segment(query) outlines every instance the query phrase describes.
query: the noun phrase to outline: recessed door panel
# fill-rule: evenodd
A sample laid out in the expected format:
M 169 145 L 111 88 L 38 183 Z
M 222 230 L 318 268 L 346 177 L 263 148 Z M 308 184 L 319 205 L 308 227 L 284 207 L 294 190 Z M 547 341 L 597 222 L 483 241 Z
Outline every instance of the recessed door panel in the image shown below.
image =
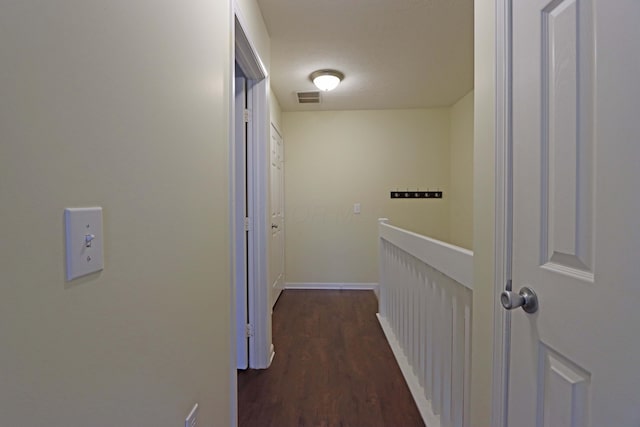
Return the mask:
M 590 374 L 567 359 L 541 343 L 540 348 L 539 374 L 538 383 L 539 387 L 538 394 L 538 425 L 545 427 L 587 427 L 590 399 L 589 389 L 590 383 Z
M 592 31 L 593 23 L 589 0 L 558 0 L 547 5 L 541 12 L 541 105 L 542 187 L 542 264 L 566 273 L 575 273 L 592 281 L 593 256 L 592 252 L 593 240 L 592 206 L 593 122 L 592 106 L 593 102 L 593 48 Z

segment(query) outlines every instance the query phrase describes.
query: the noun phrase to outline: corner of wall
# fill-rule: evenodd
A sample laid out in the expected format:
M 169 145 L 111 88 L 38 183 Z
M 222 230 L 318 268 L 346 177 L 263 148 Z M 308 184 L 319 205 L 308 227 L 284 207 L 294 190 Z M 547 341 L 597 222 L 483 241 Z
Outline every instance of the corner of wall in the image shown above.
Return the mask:
M 475 54 L 474 131 L 474 220 L 473 224 L 474 266 L 474 288 L 473 297 L 471 411 L 472 426 L 491 426 L 491 415 L 492 395 L 486 391 L 492 388 L 493 329 L 494 254 L 494 222 L 495 204 L 494 173 L 495 97 L 494 69 L 495 65 L 495 2 L 491 0 L 475 0 L 475 35 L 474 50 Z
M 450 107 L 451 115 L 450 148 L 451 152 L 450 159 L 451 163 L 450 170 L 450 207 L 449 242 L 467 249 L 473 250 L 473 192 L 474 180 L 473 176 L 474 164 L 474 91 L 471 90 Z
M 270 115 L 270 119 L 271 123 L 275 126 L 283 137 L 284 139 L 283 131 L 282 114 L 282 110 L 278 99 L 273 91 L 270 86 L 269 93 Z

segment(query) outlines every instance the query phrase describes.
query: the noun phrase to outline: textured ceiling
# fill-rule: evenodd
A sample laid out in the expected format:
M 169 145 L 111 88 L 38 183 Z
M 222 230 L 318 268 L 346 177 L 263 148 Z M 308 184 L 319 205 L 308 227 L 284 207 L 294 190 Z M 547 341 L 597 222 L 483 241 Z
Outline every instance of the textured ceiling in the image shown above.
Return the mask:
M 417 108 L 449 106 L 471 90 L 473 85 L 473 0 L 258 0 L 271 40 L 271 85 L 284 111 Z M 318 105 L 298 105 L 295 92 L 316 89 L 308 77 L 312 71 L 330 67 L 343 72 L 346 77 L 338 88 L 322 95 L 322 102 Z

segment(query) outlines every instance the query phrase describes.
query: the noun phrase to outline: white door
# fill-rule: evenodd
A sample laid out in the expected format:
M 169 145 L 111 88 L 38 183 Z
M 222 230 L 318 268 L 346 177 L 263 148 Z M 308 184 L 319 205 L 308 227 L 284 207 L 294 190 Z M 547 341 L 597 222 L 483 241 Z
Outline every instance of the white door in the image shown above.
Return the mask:
M 640 198 L 635 194 L 640 180 L 640 0 L 525 0 L 512 2 L 513 60 L 513 291 L 527 285 L 537 293 L 540 308 L 533 315 L 514 308 L 511 317 L 508 417 L 510 427 L 613 427 L 640 426 Z
M 235 225 L 235 251 L 236 303 L 237 369 L 244 369 L 248 368 L 248 359 L 249 341 L 246 330 L 248 322 L 248 241 L 246 222 L 247 212 L 247 127 L 245 117 L 247 95 L 247 81 L 239 67 L 236 65 L 235 92 L 234 104 L 235 108 L 235 136 L 234 147 L 235 169 L 235 180 L 234 199 L 236 216 Z
M 271 128 L 271 152 L 270 156 L 271 160 L 271 187 L 270 191 L 271 197 L 270 201 L 271 223 L 270 266 L 271 292 L 271 305 L 273 306 L 277 300 L 284 286 L 284 197 L 283 150 L 284 150 L 282 137 L 272 123 Z

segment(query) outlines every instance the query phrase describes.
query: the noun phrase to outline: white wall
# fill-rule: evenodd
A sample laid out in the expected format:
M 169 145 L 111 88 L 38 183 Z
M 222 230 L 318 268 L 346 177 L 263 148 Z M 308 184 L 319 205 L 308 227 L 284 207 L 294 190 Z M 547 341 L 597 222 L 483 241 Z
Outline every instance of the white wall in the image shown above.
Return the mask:
M 253 47 L 268 71 L 270 68 L 270 54 L 271 50 L 270 39 L 267 29 L 262 16 L 262 13 L 256 0 L 232 0 L 234 6 L 234 10 L 239 19 L 248 38 L 253 43 Z
M 230 421 L 230 288 L 228 218 L 228 122 L 230 53 L 230 7 L 228 2 L 186 1 L 61 0 L 49 2 L 27 0 L 0 5 L 0 94 L 0 234 L 0 425 L 46 427 L 180 426 L 194 402 L 200 402 L 200 426 L 227 426 Z M 102 206 L 104 210 L 105 271 L 71 282 L 64 281 L 63 210 L 66 206 Z
M 493 308 L 496 295 L 494 295 L 494 231 L 495 197 L 494 184 L 495 150 L 494 146 L 495 98 L 495 4 L 494 0 L 475 0 L 475 86 L 474 174 L 474 279 L 472 341 L 471 417 L 473 427 L 484 427 L 490 425 L 492 372 L 493 342 Z
M 270 111 L 271 121 L 276 127 L 278 129 L 282 132 L 282 112 L 281 107 L 278 100 L 273 91 L 270 91 L 269 101 L 270 103 Z
M 288 282 L 343 282 L 356 283 L 377 282 L 377 218 L 388 217 L 396 225 L 446 241 L 449 230 L 449 144 L 450 120 L 448 108 L 435 109 L 315 112 L 283 112 L 283 125 L 286 148 L 285 163 L 286 277 Z M 408 188 L 444 190 L 445 198 L 440 200 L 390 200 L 390 190 Z M 361 215 L 353 214 L 353 203 L 361 203 Z
M 473 90 L 451 106 L 451 126 L 450 161 L 451 159 L 449 202 L 450 206 L 450 229 L 448 242 L 469 249 L 473 249 L 473 183 L 474 141 L 474 99 Z

